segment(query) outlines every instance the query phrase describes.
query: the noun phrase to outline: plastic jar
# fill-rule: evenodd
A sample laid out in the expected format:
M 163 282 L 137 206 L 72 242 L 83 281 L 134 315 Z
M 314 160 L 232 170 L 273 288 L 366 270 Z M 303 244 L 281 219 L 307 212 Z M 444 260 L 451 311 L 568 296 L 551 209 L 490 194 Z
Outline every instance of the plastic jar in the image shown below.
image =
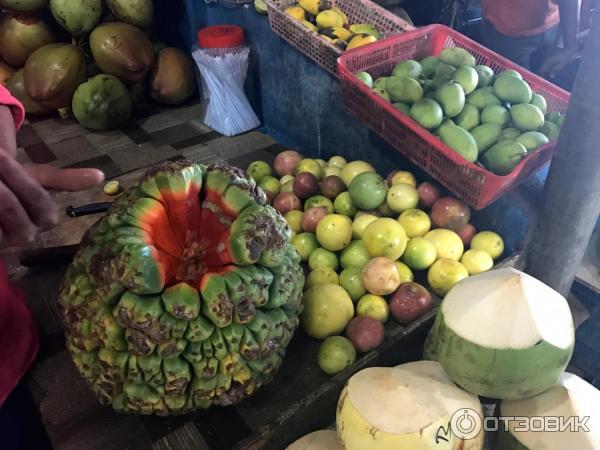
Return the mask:
M 259 126 L 260 122 L 253 110 L 244 92 L 244 87 L 248 66 L 250 50 L 245 41 L 243 28 L 233 25 L 219 25 L 203 28 L 198 31 L 198 44 L 193 51 L 193 55 L 199 70 L 202 82 L 204 97 L 208 104 L 203 122 L 214 130 L 228 136 L 236 135 L 250 130 Z

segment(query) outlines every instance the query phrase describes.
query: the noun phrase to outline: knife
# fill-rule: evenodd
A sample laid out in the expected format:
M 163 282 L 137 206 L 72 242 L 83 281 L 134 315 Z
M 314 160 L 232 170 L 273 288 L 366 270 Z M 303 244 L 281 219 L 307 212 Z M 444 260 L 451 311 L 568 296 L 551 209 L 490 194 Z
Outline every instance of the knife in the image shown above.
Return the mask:
M 101 213 L 108 211 L 112 204 L 111 202 L 104 202 L 100 203 L 94 203 L 81 206 L 77 207 L 72 206 L 68 206 L 65 211 L 67 216 L 72 217 L 72 218 Z

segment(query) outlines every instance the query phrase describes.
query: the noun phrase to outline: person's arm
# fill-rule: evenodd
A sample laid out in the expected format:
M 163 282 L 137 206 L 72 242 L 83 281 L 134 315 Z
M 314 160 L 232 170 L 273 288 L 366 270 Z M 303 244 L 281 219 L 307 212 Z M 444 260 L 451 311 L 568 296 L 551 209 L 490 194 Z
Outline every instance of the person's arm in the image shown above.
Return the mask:
M 581 4 L 580 0 L 558 0 L 559 11 L 560 15 L 560 27 L 563 44 L 563 48 L 556 50 L 554 54 L 549 57 L 541 69 L 541 73 L 546 76 L 554 76 L 577 58 L 579 49 L 579 41 L 578 37 L 580 12 Z
M 18 246 L 32 242 L 38 233 L 48 229 L 55 225 L 58 219 L 57 207 L 46 188 L 62 190 L 83 190 L 100 184 L 104 178 L 103 172 L 95 169 L 58 169 L 51 166 L 37 165 L 23 165 L 15 160 L 16 150 L 16 137 L 15 116 L 10 108 L 0 103 L 0 248 L 10 246 Z

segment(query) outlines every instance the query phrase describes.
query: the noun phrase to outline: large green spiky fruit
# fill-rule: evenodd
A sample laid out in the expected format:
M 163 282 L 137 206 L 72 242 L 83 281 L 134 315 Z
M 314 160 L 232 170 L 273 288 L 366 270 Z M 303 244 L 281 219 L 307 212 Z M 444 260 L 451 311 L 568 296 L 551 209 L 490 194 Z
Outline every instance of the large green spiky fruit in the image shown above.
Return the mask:
M 521 419 L 515 420 L 506 419 L 507 427 L 502 426 L 498 435 L 496 450 L 563 450 L 567 449 L 588 450 L 600 450 L 600 391 L 574 374 L 564 373 L 553 387 L 534 397 L 521 400 L 505 400 L 500 405 L 499 416 L 517 418 L 535 418 L 530 422 L 533 429 L 527 430 L 527 423 Z M 543 430 L 538 428 L 544 423 Z M 579 426 L 585 424 L 585 428 Z
M 567 302 L 560 294 L 531 276 L 513 269 L 500 269 L 465 279 L 450 290 L 443 301 L 433 326 L 425 343 L 425 358 L 438 360 L 453 381 L 471 393 L 492 398 L 507 399 L 519 399 L 537 395 L 553 385 L 567 366 L 574 348 L 574 329 L 572 316 Z
M 266 203 L 266 196 L 241 170 L 225 165 L 204 166 L 180 161 L 164 164 L 148 172 L 136 186 L 125 191 L 107 214 L 88 231 L 62 283 L 60 294 L 68 346 L 76 366 L 101 401 L 122 412 L 163 415 L 181 413 L 214 405 L 228 405 L 239 401 L 270 381 L 281 364 L 286 348 L 298 324 L 304 276 L 297 254 L 290 244 L 291 231 L 280 214 Z

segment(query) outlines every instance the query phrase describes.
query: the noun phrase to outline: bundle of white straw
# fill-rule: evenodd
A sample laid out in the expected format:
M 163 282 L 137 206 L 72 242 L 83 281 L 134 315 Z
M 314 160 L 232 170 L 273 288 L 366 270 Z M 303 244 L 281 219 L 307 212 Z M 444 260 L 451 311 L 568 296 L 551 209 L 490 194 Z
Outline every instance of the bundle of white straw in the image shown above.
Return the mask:
M 244 84 L 248 67 L 249 47 L 233 53 L 227 53 L 223 56 L 215 56 L 202 49 L 196 48 L 193 52 L 193 56 L 199 69 L 202 78 L 205 97 L 209 99 L 204 121 L 206 125 L 226 136 L 231 136 L 243 133 L 259 126 L 260 122 L 253 110 L 244 92 Z

